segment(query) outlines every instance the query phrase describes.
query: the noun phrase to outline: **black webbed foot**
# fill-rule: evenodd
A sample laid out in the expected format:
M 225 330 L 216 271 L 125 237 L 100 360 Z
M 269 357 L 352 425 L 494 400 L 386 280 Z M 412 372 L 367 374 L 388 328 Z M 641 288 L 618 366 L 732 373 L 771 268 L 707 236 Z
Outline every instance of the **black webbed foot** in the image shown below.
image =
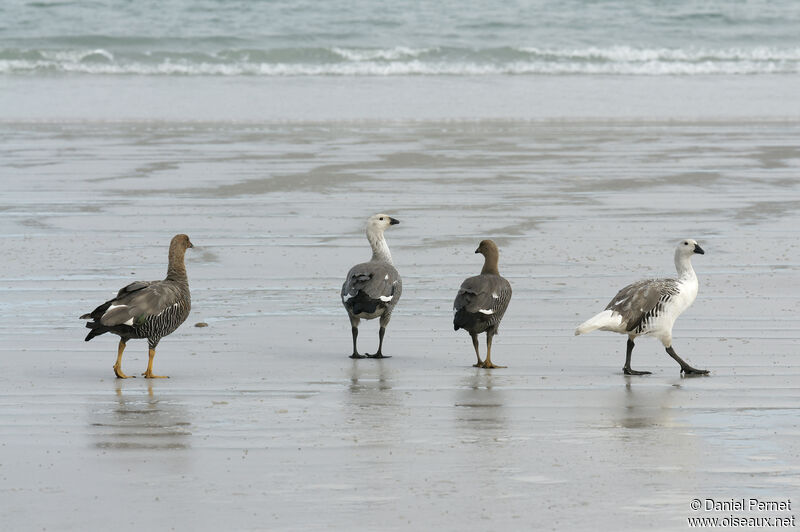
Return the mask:
M 652 372 L 648 371 L 642 371 L 634 370 L 629 367 L 624 367 L 622 372 L 626 375 L 630 375 L 634 376 L 639 375 L 645 375 L 652 374 Z
M 686 366 L 681 368 L 681 373 L 687 375 L 707 375 L 710 373 L 709 370 L 698 369 L 690 366 Z

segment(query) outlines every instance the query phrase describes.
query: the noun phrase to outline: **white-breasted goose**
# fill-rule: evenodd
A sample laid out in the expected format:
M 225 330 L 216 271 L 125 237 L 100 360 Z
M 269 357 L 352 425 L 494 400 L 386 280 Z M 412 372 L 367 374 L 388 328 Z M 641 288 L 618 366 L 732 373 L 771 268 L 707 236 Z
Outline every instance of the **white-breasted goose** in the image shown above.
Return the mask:
M 342 302 L 350 317 L 353 346 L 353 352 L 350 358 L 390 358 L 381 352 L 386 327 L 390 321 L 392 312 L 402 293 L 402 281 L 392 262 L 392 258 L 383 232 L 392 225 L 397 225 L 399 221 L 385 214 L 375 214 L 367 220 L 366 235 L 372 249 L 372 257 L 370 261 L 353 266 L 348 273 L 342 287 L 341 296 Z M 357 349 L 358 327 L 361 319 L 373 319 L 380 318 L 379 345 L 376 353 L 372 355 L 366 353 L 362 356 Z
M 629 285 L 620 290 L 603 311 L 581 324 L 575 331 L 575 335 L 583 334 L 599 329 L 627 335 L 626 361 L 622 371 L 627 375 L 644 375 L 652 372 L 632 370 L 630 366 L 632 352 L 635 338 L 644 334 L 659 338 L 669 355 L 680 365 L 682 374 L 709 374 L 708 370 L 694 368 L 678 356 L 672 346 L 672 329 L 676 320 L 695 300 L 699 286 L 697 277 L 691 263 L 691 257 L 695 254 L 705 254 L 703 250 L 694 239 L 686 239 L 679 242 L 675 250 L 674 261 L 678 275 L 677 279 L 670 278 L 642 280 Z

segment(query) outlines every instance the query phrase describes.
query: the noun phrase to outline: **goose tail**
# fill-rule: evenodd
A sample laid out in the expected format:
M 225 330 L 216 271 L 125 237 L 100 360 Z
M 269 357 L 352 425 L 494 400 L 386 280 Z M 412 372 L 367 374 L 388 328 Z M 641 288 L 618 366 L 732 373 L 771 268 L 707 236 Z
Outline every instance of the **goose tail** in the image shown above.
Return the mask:
M 575 329 L 575 336 L 588 333 L 598 329 L 608 329 L 613 330 L 617 328 L 621 325 L 622 316 L 619 314 L 611 310 L 604 310 L 581 324 Z

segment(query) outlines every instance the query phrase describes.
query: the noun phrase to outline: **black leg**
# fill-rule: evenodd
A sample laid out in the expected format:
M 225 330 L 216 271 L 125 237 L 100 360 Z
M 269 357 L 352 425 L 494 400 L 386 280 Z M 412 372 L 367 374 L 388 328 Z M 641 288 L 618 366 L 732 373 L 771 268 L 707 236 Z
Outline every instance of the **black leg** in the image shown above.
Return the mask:
M 355 359 L 365 358 L 364 355 L 359 354 L 357 350 L 357 344 L 358 328 L 354 326 L 352 328 L 353 350 L 353 354 L 349 357 Z
M 480 357 L 479 352 L 479 342 L 477 334 L 470 332 L 470 334 L 477 359 L 477 363 L 472 366 L 477 367 L 483 367 L 483 362 Z
M 694 368 L 687 363 L 677 355 L 672 346 L 666 347 L 666 351 L 681 367 L 681 373 L 689 374 L 704 375 L 709 373 L 709 371 L 700 369 Z
M 642 371 L 632 370 L 630 366 L 632 352 L 635 344 L 630 337 L 627 342 L 626 360 L 625 365 L 623 368 L 624 375 L 641 375 L 652 374 L 648 371 Z
M 368 358 L 391 358 L 391 356 L 386 356 L 382 354 L 382 345 L 385 332 L 385 327 L 381 326 L 379 330 L 379 345 L 378 349 L 376 353 L 372 355 L 365 353 Z

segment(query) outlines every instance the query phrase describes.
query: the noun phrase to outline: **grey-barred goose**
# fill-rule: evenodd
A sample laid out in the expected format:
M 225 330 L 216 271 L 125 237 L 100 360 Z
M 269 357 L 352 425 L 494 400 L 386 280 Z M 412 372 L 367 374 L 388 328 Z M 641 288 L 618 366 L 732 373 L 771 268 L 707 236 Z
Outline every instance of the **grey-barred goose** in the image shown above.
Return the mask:
M 179 234 L 172 238 L 170 245 L 168 269 L 166 279 L 158 281 L 136 281 L 120 289 L 115 298 L 104 303 L 89 313 L 82 315 L 80 319 L 92 319 L 85 325 L 92 330 L 84 340 L 88 341 L 96 336 L 109 332 L 120 335 L 117 358 L 113 368 L 117 378 L 129 378 L 121 369 L 121 359 L 128 339 L 148 338 L 149 358 L 146 371 L 142 374 L 147 378 L 165 378 L 151 373 L 156 347 L 161 339 L 176 330 L 188 317 L 191 306 L 189 287 L 184 261 L 185 250 L 194 246 L 187 235 Z
M 353 346 L 353 352 L 350 358 L 390 358 L 382 354 L 382 345 L 386 327 L 390 320 L 392 312 L 402 293 L 402 281 L 392 262 L 392 258 L 383 232 L 392 225 L 397 225 L 399 221 L 385 214 L 375 214 L 367 220 L 366 235 L 372 249 L 372 257 L 370 261 L 353 266 L 348 273 L 342 287 L 341 296 L 342 302 L 350 317 Z M 373 319 L 380 318 L 379 345 L 376 354 L 358 354 L 357 345 L 358 327 L 361 319 Z
M 492 337 L 498 332 L 499 325 L 511 299 L 512 290 L 509 282 L 499 274 L 498 267 L 499 251 L 493 240 L 482 240 L 475 252 L 484 254 L 484 264 L 480 275 L 468 278 L 462 283 L 454 302 L 454 331 L 463 328 L 470 334 L 477 359 L 475 367 L 492 368 L 502 368 L 506 366 L 494 365 L 491 360 Z M 487 352 L 485 362 L 480 359 L 477 335 L 486 331 Z
M 634 338 L 641 335 L 654 336 L 661 341 L 669 355 L 680 365 L 682 374 L 708 374 L 708 370 L 696 369 L 679 357 L 672 347 L 672 329 L 676 320 L 695 300 L 699 286 L 697 277 L 691 263 L 691 257 L 695 254 L 705 254 L 703 250 L 694 239 L 685 239 L 678 243 L 674 257 L 678 278 L 654 279 L 642 280 L 627 286 L 620 290 L 603 311 L 580 325 L 575 332 L 576 336 L 600 329 L 627 335 L 626 361 L 622 371 L 627 375 L 644 375 L 652 372 L 632 370 L 630 366 L 632 351 L 634 347 Z

